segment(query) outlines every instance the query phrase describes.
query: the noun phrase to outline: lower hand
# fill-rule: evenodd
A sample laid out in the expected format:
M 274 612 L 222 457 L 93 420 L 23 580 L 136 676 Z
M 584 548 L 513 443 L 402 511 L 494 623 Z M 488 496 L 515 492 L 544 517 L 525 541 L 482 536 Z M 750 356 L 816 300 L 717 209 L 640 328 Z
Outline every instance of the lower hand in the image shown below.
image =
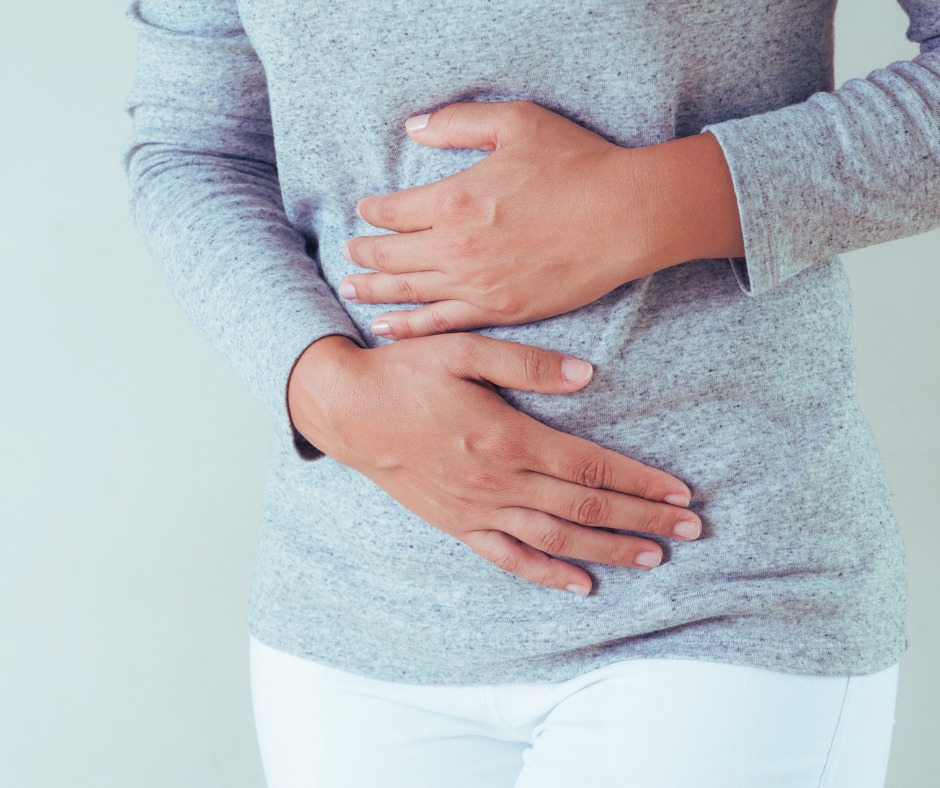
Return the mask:
M 287 388 L 291 418 L 298 431 L 318 449 L 369 477 L 398 502 L 430 524 L 451 535 L 500 568 L 542 585 L 588 594 L 592 578 L 579 567 L 551 556 L 558 555 L 640 569 L 659 564 L 663 552 L 657 542 L 638 536 L 609 532 L 611 528 L 680 539 L 697 538 L 701 528 L 700 518 L 685 508 L 691 496 L 685 484 L 669 475 L 581 438 L 552 429 L 509 405 L 496 391 L 495 386 L 547 393 L 569 393 L 584 387 L 590 378 L 591 365 L 552 351 L 469 333 L 436 335 L 364 350 L 346 337 L 327 336 L 311 344 L 296 363 Z
M 343 252 L 348 260 L 377 273 L 345 276 L 339 294 L 362 303 L 435 302 L 413 310 L 387 312 L 374 319 L 373 332 L 397 339 L 487 326 L 523 323 L 570 311 L 599 299 L 618 286 L 672 264 L 657 247 L 665 234 L 650 211 L 645 148 L 625 149 L 547 109 L 527 101 L 455 103 L 431 114 L 425 128 L 408 130 L 415 142 L 428 146 L 488 149 L 494 152 L 471 167 L 434 183 L 360 200 L 357 209 L 365 222 L 397 233 L 351 238 Z

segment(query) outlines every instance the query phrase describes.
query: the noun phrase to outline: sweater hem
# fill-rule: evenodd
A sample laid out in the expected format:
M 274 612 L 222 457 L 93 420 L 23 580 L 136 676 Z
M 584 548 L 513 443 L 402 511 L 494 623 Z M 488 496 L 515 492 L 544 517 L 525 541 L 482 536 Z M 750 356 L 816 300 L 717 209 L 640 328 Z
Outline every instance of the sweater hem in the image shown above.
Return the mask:
M 631 638 L 584 658 L 566 659 L 561 655 L 529 657 L 472 667 L 442 660 L 454 670 L 420 673 L 399 664 L 358 659 L 355 650 L 337 648 L 337 641 L 326 641 L 329 651 L 308 648 L 277 631 L 268 629 L 248 615 L 247 633 L 269 647 L 287 654 L 370 679 L 417 685 L 470 686 L 566 681 L 590 671 L 620 662 L 644 659 L 682 659 L 757 668 L 798 675 L 839 676 L 868 675 L 897 664 L 910 645 L 905 634 L 874 652 L 869 651 L 864 660 L 832 659 L 833 644 L 820 641 L 798 643 L 799 649 L 782 651 L 779 644 L 765 639 L 721 636 L 721 643 L 709 642 L 710 648 L 701 648 L 701 643 L 677 646 Z M 860 653 L 843 643 L 838 644 L 845 653 Z M 336 659 L 337 654 L 345 655 L 343 659 Z

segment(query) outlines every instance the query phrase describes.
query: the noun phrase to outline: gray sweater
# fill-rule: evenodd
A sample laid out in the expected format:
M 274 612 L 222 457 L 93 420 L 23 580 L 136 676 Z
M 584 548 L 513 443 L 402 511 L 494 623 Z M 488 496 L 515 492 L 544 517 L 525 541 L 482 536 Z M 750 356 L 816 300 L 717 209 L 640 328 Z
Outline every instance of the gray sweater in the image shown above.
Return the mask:
M 833 0 L 568 0 L 455 0 L 445 3 L 288 0 L 139 0 L 128 12 L 140 34 L 138 72 L 129 103 L 135 134 L 126 156 L 135 220 L 180 304 L 276 419 L 263 523 L 248 611 L 249 631 L 270 646 L 364 676 L 420 684 L 474 684 L 558 680 L 622 659 L 679 657 L 817 674 L 865 674 L 895 663 L 905 648 L 905 559 L 879 454 L 856 400 L 850 294 L 839 253 L 940 226 L 940 0 L 903 0 L 921 54 L 833 88 Z M 689 261 L 627 284 L 574 312 L 522 325 L 479 329 L 480 334 L 556 350 L 593 362 L 594 379 L 575 394 L 553 395 L 499 389 L 510 404 L 547 424 L 671 473 L 689 484 L 705 530 L 696 542 L 663 541 L 665 562 L 650 572 L 572 559 L 592 575 L 595 590 L 586 599 L 510 575 L 406 509 L 365 476 L 319 452 L 292 429 L 286 407 L 286 383 L 293 363 L 310 342 L 330 334 L 346 335 L 364 348 L 389 342 L 370 333 L 370 321 L 390 305 L 349 303 L 336 296 L 339 279 L 360 269 L 340 256 L 346 238 L 382 232 L 356 217 L 356 200 L 436 181 L 483 159 L 487 151 L 422 147 L 407 137 L 403 120 L 457 101 L 532 100 L 628 148 L 711 130 L 726 154 L 740 206 L 746 253 L 741 259 Z

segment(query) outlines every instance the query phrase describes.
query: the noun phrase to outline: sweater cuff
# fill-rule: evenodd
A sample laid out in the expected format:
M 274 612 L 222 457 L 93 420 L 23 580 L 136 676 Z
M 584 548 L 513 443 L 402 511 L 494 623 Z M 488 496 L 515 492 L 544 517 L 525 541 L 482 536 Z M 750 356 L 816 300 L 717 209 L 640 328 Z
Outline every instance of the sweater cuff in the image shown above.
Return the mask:
M 779 208 L 773 204 L 774 194 L 780 200 L 787 200 L 786 191 L 799 198 L 802 190 L 793 188 L 794 173 L 785 169 L 786 164 L 778 154 L 781 140 L 775 138 L 774 129 L 764 126 L 767 122 L 760 114 L 746 118 L 735 119 L 703 127 L 702 133 L 711 132 L 716 138 L 724 153 L 731 176 L 739 210 L 744 246 L 744 256 L 727 258 L 742 291 L 749 296 L 760 295 L 808 266 L 812 261 L 795 259 L 788 243 Z

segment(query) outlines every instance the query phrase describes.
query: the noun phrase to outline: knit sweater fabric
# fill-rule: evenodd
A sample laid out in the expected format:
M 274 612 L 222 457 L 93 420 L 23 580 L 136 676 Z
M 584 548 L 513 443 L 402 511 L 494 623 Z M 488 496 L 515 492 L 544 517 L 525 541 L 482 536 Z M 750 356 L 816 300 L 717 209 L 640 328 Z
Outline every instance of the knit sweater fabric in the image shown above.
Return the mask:
M 900 0 L 921 53 L 835 87 L 833 73 L 834 0 L 505 0 L 455 0 L 445 3 L 290 0 L 138 0 L 127 12 L 139 33 L 138 73 L 128 103 L 135 129 L 125 157 L 136 221 L 178 302 L 276 418 L 261 531 L 247 615 L 250 633 L 275 648 L 360 675 L 415 684 L 470 685 L 562 680 L 613 662 L 641 658 L 698 659 L 819 675 L 870 673 L 895 663 L 906 647 L 904 554 L 882 461 L 856 397 L 850 289 L 838 254 L 940 226 L 940 0 Z M 535 102 L 626 148 L 712 131 L 725 153 L 739 203 L 745 251 L 743 258 L 691 260 L 626 284 L 573 312 L 525 324 L 476 329 L 479 334 L 559 351 L 592 362 L 595 376 L 581 391 L 562 395 L 497 389 L 511 405 L 543 422 L 670 473 L 689 485 L 704 534 L 690 543 L 663 539 L 664 563 L 648 571 L 568 558 L 591 574 L 595 590 L 585 598 L 511 575 L 406 509 L 366 476 L 324 454 L 292 428 L 285 389 L 293 364 L 310 342 L 337 333 L 368 349 L 390 342 L 368 330 L 378 313 L 416 305 L 352 303 L 336 295 L 341 277 L 363 271 L 340 255 L 347 238 L 382 233 L 356 216 L 357 200 L 440 180 L 483 159 L 486 150 L 429 148 L 407 138 L 404 120 L 456 102 L 518 100 Z

